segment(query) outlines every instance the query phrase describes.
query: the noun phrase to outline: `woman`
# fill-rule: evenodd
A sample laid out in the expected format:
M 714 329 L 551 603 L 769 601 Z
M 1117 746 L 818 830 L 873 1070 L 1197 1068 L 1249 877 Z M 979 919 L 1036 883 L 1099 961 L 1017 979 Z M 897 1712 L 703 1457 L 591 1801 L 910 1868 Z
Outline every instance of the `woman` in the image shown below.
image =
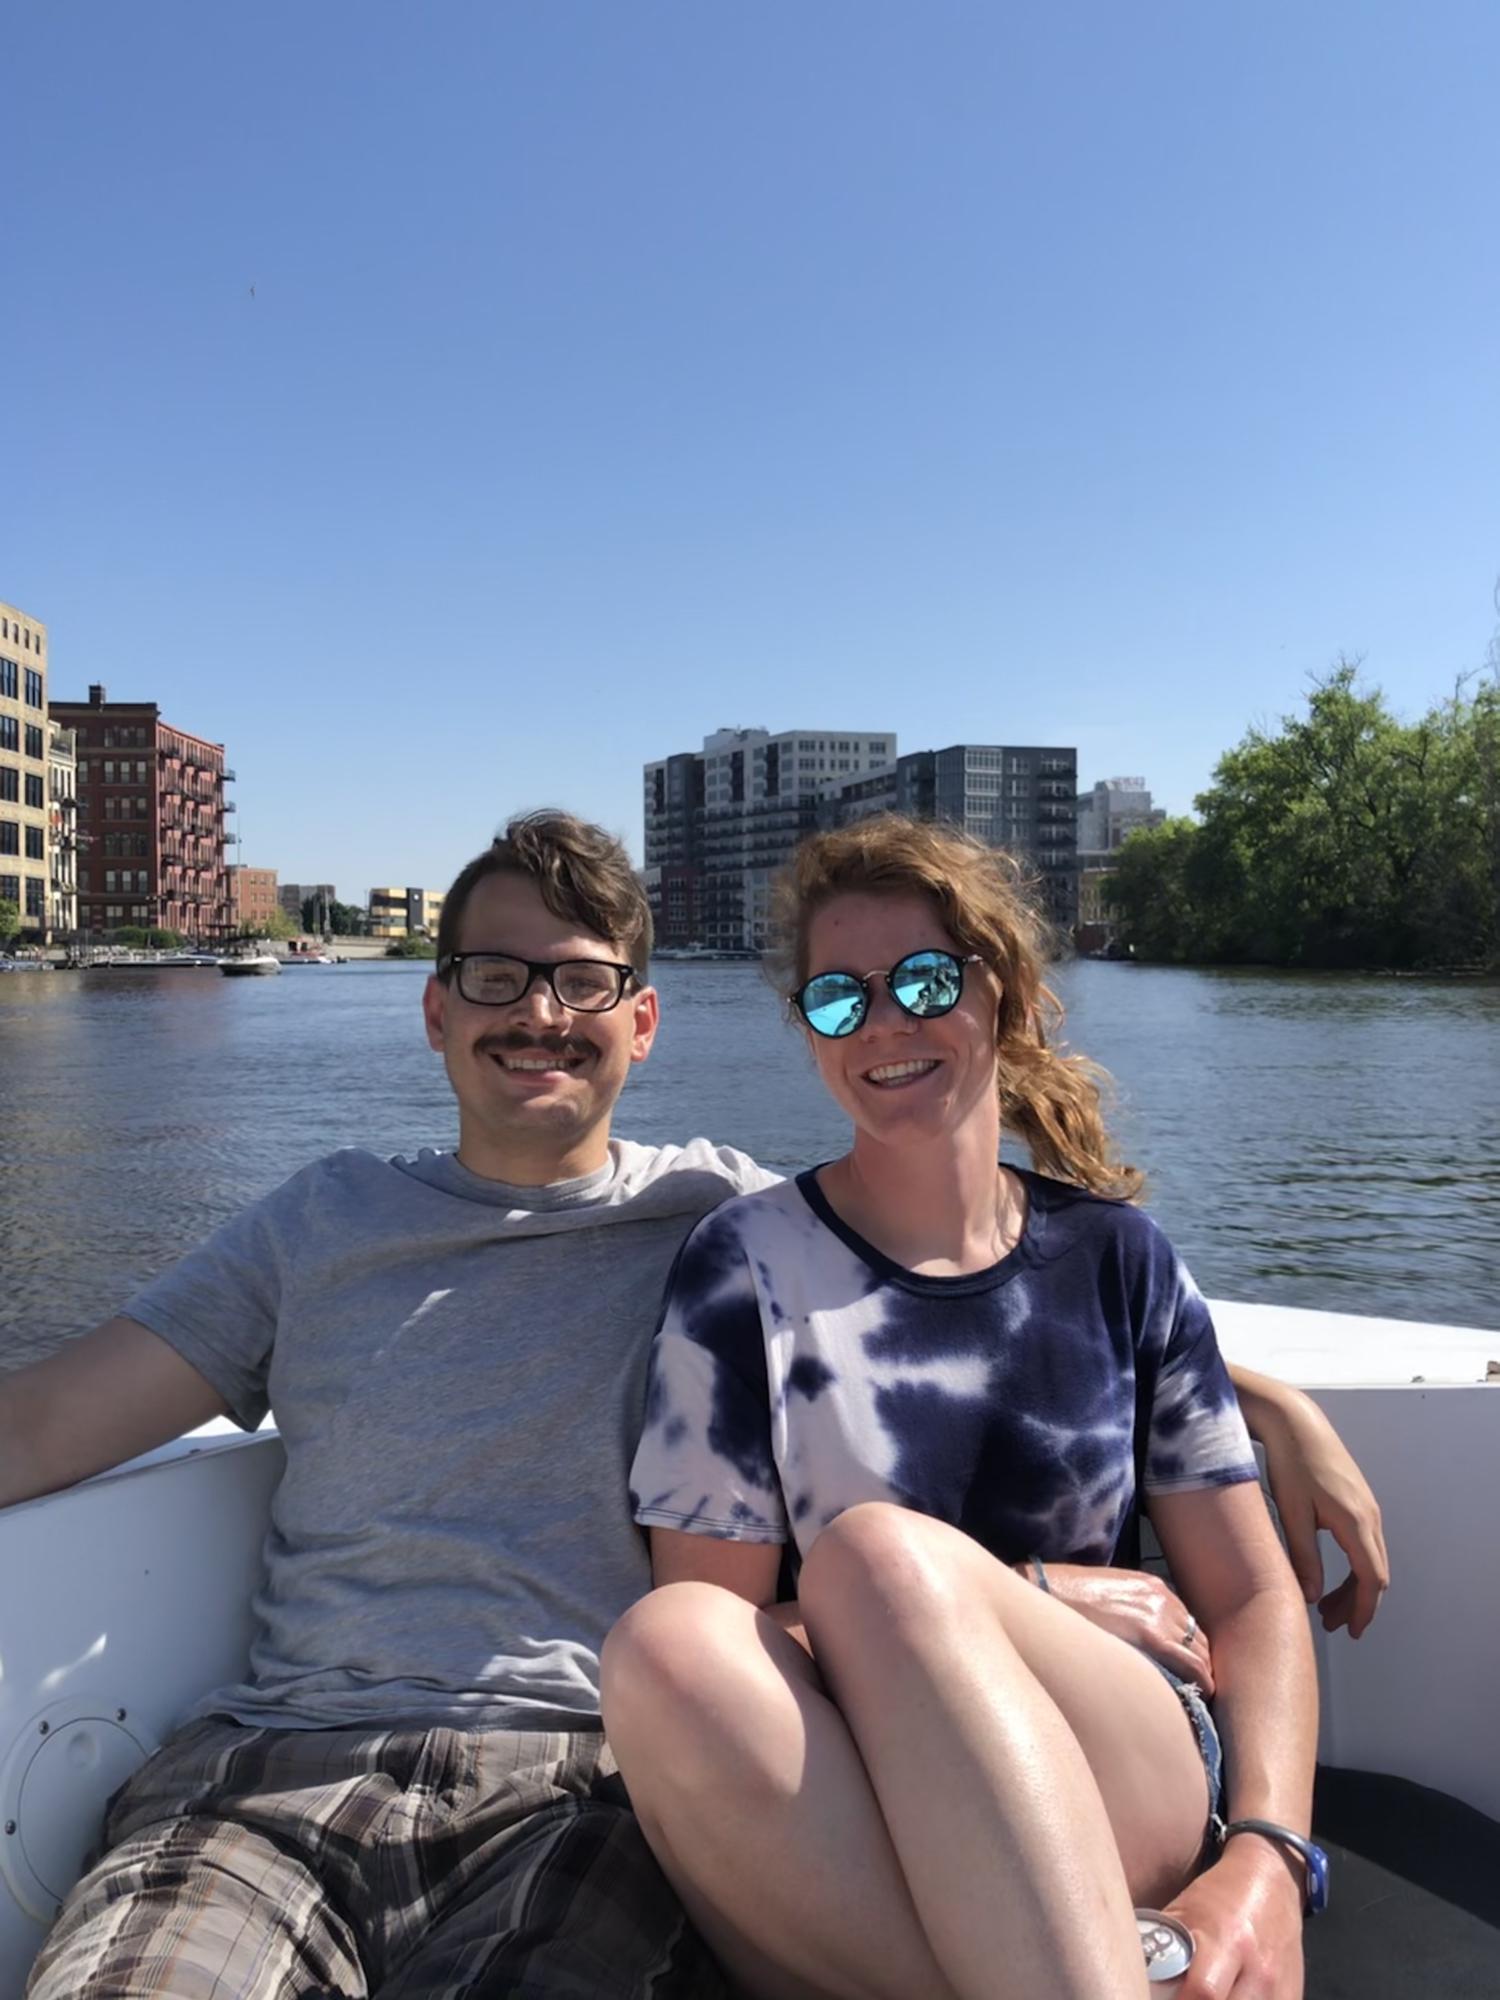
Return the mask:
M 1148 1993 L 1133 1905 L 1170 1906 L 1199 1941 L 1182 2000 L 1298 2000 L 1315 1728 L 1315 1685 L 1305 1611 L 1257 1488 L 1253 1456 L 1201 1297 L 1156 1226 L 1128 1203 L 1141 1177 L 1110 1159 L 1090 1067 L 1049 1047 L 1039 934 L 1007 859 L 951 829 L 890 818 L 815 837 L 798 852 L 781 896 L 793 991 L 822 1080 L 855 1126 L 850 1153 L 794 1182 L 728 1203 L 700 1224 L 679 1258 L 655 1355 L 650 1410 L 632 1481 L 660 1586 L 619 1625 L 605 1653 L 605 1720 L 643 1826 L 694 1918 L 743 1992 L 772 2000 L 1108 1999 Z M 1062 1582 L 1130 1557 L 1140 1494 L 1186 1604 L 1160 1662 L 1063 1601 Z M 1002 1118 L 1042 1171 L 998 1165 Z M 796 1605 L 774 1606 L 785 1543 L 800 1563 Z M 1221 1813 L 1283 1828 L 1217 1839 Z M 1221 1802 L 1219 1736 L 1193 1684 L 1214 1691 L 1229 1789 Z

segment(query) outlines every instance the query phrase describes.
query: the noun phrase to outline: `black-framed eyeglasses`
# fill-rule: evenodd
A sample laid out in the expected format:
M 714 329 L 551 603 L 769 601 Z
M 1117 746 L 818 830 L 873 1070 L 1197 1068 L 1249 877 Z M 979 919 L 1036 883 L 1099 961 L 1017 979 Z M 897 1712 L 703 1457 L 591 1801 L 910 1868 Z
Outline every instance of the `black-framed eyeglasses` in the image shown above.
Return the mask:
M 522 1001 L 538 978 L 544 980 L 561 1006 L 574 1012 L 601 1013 L 616 1008 L 637 971 L 629 964 L 589 959 L 537 962 L 501 953 L 451 953 L 438 963 L 437 975 L 445 979 L 452 976 L 461 997 L 476 1005 L 502 1007 Z
M 882 978 L 896 1006 L 919 1020 L 940 1017 L 953 1009 L 961 998 L 965 966 L 980 962 L 978 954 L 959 956 L 945 951 L 928 949 L 907 954 L 886 972 L 873 971 L 863 977 L 847 971 L 829 971 L 813 976 L 792 998 L 808 1027 L 824 1038 L 841 1038 L 857 1031 L 869 1013 L 871 981 Z

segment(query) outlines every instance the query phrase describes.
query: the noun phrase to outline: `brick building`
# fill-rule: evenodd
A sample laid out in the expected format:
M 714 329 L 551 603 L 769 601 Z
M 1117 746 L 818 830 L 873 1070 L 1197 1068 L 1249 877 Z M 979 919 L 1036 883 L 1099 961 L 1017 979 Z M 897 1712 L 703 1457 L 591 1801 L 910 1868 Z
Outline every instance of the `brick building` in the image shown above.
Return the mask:
M 231 864 L 227 871 L 230 887 L 231 924 L 234 931 L 264 935 L 269 922 L 282 914 L 279 897 L 277 870 Z
M 51 702 L 52 720 L 75 735 L 77 750 L 77 816 L 80 850 L 77 878 L 79 930 L 95 938 L 127 925 L 170 929 L 200 941 L 228 936 L 234 931 L 229 876 L 225 863 L 226 815 L 235 811 L 224 790 L 235 774 L 226 768 L 224 748 L 165 722 L 154 702 L 109 702 L 103 685 L 93 685 L 87 703 Z

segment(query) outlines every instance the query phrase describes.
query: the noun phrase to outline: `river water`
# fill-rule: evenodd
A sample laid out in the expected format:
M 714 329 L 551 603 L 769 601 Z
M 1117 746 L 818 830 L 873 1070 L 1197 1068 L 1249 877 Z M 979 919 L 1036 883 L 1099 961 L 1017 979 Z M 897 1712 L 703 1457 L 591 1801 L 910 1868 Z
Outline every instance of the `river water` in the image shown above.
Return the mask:
M 1150 1175 L 1149 1202 L 1209 1294 L 1481 1326 L 1500 1326 L 1500 985 L 1160 968 L 1082 962 L 1059 970 L 1070 1043 L 1113 1071 L 1122 1149 Z M 440 1061 L 426 1047 L 419 1016 L 423 967 L 373 962 L 236 982 L 204 970 L 0 976 L 0 1367 L 37 1356 L 113 1311 L 130 1289 L 316 1154 L 347 1144 L 389 1153 L 454 1144 L 457 1120 Z M 787 1170 L 838 1153 L 847 1130 L 755 966 L 661 964 L 662 1035 L 623 1097 L 615 1129 L 640 1140 L 683 1139 L 701 1131 Z

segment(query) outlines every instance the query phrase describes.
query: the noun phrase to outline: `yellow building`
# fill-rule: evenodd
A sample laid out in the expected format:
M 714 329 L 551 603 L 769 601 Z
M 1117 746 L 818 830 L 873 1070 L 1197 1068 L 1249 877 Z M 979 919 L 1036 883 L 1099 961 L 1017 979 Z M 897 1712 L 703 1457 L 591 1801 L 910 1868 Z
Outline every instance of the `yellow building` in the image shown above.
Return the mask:
M 415 887 L 388 887 L 372 888 L 369 893 L 369 934 L 374 938 L 396 939 L 413 935 L 436 935 L 444 897 L 442 893 Z
M 0 898 L 15 902 L 20 913 L 21 939 L 28 944 L 49 943 L 52 933 L 49 905 L 49 836 L 51 825 L 48 797 L 50 735 L 46 687 L 48 652 L 47 627 L 16 607 L 0 601 Z

